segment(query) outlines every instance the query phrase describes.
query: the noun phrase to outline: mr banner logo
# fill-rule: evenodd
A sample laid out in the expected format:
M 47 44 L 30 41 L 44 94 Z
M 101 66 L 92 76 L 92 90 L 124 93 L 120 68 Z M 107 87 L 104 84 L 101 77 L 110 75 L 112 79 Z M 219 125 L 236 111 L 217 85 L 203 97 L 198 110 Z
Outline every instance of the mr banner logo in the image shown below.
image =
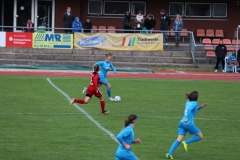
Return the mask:
M 88 47 L 95 46 L 101 44 L 106 41 L 106 37 L 104 36 L 93 36 L 95 37 L 91 37 L 85 38 L 79 41 L 78 44 L 79 46 Z
M 72 49 L 73 45 L 72 42 L 72 38 L 73 40 L 72 34 L 52 34 L 38 33 L 34 33 L 34 37 L 33 48 L 45 48 L 62 49 Z
M 134 46 L 136 41 L 136 37 L 124 37 L 122 41 L 122 46 Z

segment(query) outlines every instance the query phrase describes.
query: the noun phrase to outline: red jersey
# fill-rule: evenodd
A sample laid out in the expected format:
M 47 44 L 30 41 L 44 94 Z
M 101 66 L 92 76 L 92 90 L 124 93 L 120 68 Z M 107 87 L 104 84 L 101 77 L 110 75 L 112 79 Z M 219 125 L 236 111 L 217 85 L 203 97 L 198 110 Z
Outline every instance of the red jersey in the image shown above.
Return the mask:
M 92 97 L 92 95 L 95 95 L 97 97 L 101 97 L 102 95 L 103 94 L 99 91 L 98 86 L 98 84 L 102 84 L 104 83 L 100 82 L 99 74 L 96 72 L 92 72 L 91 77 L 91 81 L 88 87 L 86 94 L 86 96 Z

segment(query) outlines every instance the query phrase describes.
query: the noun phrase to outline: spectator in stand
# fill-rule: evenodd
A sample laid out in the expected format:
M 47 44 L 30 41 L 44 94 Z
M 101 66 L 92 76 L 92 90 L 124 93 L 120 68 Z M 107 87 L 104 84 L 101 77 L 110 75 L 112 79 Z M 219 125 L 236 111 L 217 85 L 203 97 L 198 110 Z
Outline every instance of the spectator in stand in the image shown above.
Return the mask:
M 176 16 L 176 20 L 174 21 L 173 25 L 172 29 L 173 28 L 175 32 L 174 31 L 175 35 L 175 45 L 178 46 L 179 46 L 180 38 L 180 31 L 182 30 L 183 26 L 183 22 L 181 17 L 178 13 Z
M 222 70 L 223 68 L 222 72 L 224 72 L 225 62 L 225 58 L 227 54 L 227 49 L 225 45 L 223 44 L 223 40 L 221 39 L 219 43 L 216 47 L 215 50 L 215 54 L 217 58 L 217 60 L 215 68 L 215 72 L 218 72 L 218 67 L 221 60 L 222 66 Z
M 32 22 L 29 18 L 26 24 L 26 29 L 25 27 L 24 32 L 34 32 L 34 23 L 32 23 Z
M 161 22 L 160 30 L 164 31 L 162 32 L 164 36 L 164 41 L 165 45 L 168 45 L 168 32 L 171 21 L 170 17 L 168 15 L 164 9 L 163 9 L 160 11 L 161 19 L 160 18 Z
M 69 7 L 67 7 L 67 13 L 66 11 L 63 15 L 62 21 L 64 25 L 64 28 L 72 28 L 72 24 L 74 21 L 74 16 L 72 12 L 71 14 L 71 8 Z M 71 33 L 72 31 L 68 29 L 65 29 L 65 33 Z
M 237 65 L 235 66 L 239 67 L 239 64 L 237 60 L 236 50 L 233 50 L 232 53 L 229 53 L 227 58 L 226 63 L 227 63 L 229 67 L 227 67 L 227 71 L 233 72 L 231 71 L 234 71 L 232 69 L 233 65 Z
M 240 48 L 237 53 L 237 59 L 239 65 L 240 63 Z M 240 72 L 240 67 L 238 67 L 237 72 Z
M 85 34 L 86 33 L 91 33 L 92 31 L 92 23 L 90 19 L 91 18 L 87 18 L 86 21 L 85 21 L 83 26 Z
M 144 23 L 144 18 L 141 11 L 140 10 L 136 16 L 135 21 L 135 29 L 138 30 L 142 30 Z
M 77 17 L 76 17 L 74 22 L 72 24 L 72 29 L 73 27 L 72 33 L 79 32 L 83 31 L 82 30 L 82 23 L 81 23 L 79 18 Z
M 144 26 L 147 30 L 148 35 L 149 34 L 152 34 L 152 30 L 155 28 L 156 22 L 153 15 L 151 14 L 149 14 L 145 20 L 144 22 Z
M 131 30 L 131 26 L 132 26 L 130 19 L 131 19 L 130 12 L 128 11 L 126 11 L 124 16 L 123 17 L 122 22 L 124 26 L 122 27 L 126 30 Z M 123 31 L 126 33 L 130 33 L 130 31 Z

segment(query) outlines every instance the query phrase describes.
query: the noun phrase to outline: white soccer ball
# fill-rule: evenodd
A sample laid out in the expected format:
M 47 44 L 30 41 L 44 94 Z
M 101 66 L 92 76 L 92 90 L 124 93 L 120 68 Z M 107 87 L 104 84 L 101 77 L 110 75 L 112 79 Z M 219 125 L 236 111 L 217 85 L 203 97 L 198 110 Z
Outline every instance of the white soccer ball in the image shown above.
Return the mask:
M 114 101 L 118 102 L 121 101 L 121 97 L 119 96 L 115 96 Z

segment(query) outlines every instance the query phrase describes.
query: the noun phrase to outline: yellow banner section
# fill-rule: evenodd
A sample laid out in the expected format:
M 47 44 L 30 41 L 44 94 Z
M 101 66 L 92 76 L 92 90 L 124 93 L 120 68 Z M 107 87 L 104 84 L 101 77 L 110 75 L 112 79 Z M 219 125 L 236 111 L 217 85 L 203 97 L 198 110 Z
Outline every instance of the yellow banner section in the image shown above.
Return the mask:
M 79 49 L 86 49 L 95 48 L 107 50 L 127 50 L 148 51 L 162 51 L 163 49 L 163 35 L 161 34 L 144 34 L 118 33 L 114 34 L 110 33 L 99 33 L 93 34 L 75 33 L 74 36 L 74 48 Z
M 49 33 L 33 33 L 33 41 L 32 48 L 39 48 L 56 49 L 73 49 L 73 35 L 71 34 L 65 34 Z

